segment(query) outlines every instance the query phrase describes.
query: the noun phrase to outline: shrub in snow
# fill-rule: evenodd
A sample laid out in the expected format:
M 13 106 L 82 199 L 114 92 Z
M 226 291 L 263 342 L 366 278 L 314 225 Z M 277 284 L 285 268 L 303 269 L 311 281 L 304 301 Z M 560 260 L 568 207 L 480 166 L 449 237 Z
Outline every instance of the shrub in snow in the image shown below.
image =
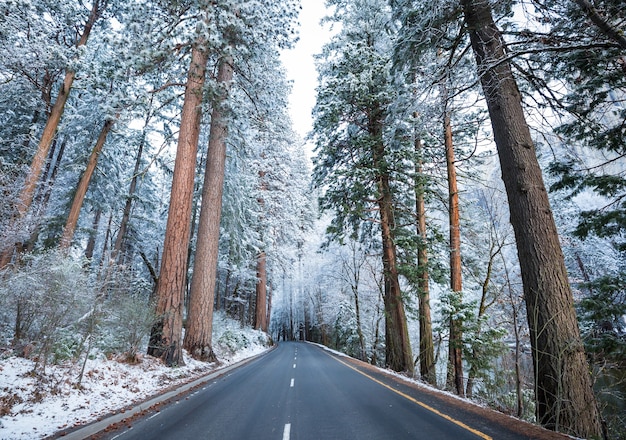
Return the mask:
M 217 311 L 214 315 L 213 332 L 213 338 L 215 345 L 216 352 L 221 353 L 229 357 L 254 345 L 267 346 L 272 344 L 267 334 L 261 331 L 257 331 L 246 328 L 241 328 L 238 322 L 228 317 L 221 311 Z
M 222 333 L 217 342 L 221 348 L 230 354 L 234 354 L 238 351 L 248 347 L 250 345 L 250 341 L 248 340 L 247 335 L 234 329 L 228 329 Z
M 135 364 L 138 360 L 138 353 L 143 349 L 149 332 L 156 320 L 156 316 L 153 305 L 147 293 L 141 290 L 131 292 L 123 290 L 117 290 L 110 297 L 105 304 L 107 312 L 105 320 L 106 332 L 101 340 L 101 349 L 108 354 L 123 354 L 127 362 Z
M 84 363 L 99 352 L 109 356 L 124 354 L 126 361 L 136 362 L 139 351 L 143 349 L 149 330 L 156 319 L 149 299 L 150 285 L 129 271 L 119 266 L 109 266 L 101 277 L 91 277 L 80 260 L 55 251 L 50 251 L 42 254 L 24 256 L 24 265 L 15 271 L 5 271 L 0 291 L 1 310 L 0 319 L 0 330 L 5 341 L 12 339 L 12 347 L 15 354 L 34 359 L 36 371 L 43 373 L 48 362 L 58 363 L 66 361 Z M 82 377 L 82 369 L 78 379 L 79 384 Z
M 5 272 L 0 294 L 7 312 L 3 317 L 3 327 L 12 324 L 14 331 L 13 345 L 17 347 L 32 344 L 33 348 L 31 354 L 37 361 L 35 369 L 45 369 L 46 362 L 70 358 L 77 354 L 77 338 L 73 333 L 79 331 L 77 324 L 81 316 L 87 314 L 95 297 L 89 278 L 79 262 L 56 251 L 50 251 L 42 254 L 25 256 L 25 265 L 15 272 Z

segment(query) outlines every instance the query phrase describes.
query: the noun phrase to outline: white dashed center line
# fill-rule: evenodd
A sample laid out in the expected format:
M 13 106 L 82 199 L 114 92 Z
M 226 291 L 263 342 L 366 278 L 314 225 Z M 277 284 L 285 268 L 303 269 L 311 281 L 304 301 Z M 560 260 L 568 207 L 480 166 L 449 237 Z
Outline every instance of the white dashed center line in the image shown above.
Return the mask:
M 290 438 L 290 432 L 291 424 L 287 423 L 289 424 L 285 424 L 285 425 L 283 433 L 283 440 L 289 440 Z
M 294 362 L 293 366 L 294 370 L 296 368 L 296 364 Z
M 293 377 L 291 380 L 290 387 L 294 387 L 294 384 L 295 380 Z

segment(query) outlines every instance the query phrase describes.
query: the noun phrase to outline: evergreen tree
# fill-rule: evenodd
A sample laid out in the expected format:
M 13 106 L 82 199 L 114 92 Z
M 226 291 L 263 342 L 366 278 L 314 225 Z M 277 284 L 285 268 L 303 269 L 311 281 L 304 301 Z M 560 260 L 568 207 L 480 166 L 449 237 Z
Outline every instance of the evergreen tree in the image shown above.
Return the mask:
M 314 135 L 317 147 L 317 153 L 315 173 L 318 186 L 324 187 L 325 193 L 322 199 L 322 208 L 336 211 L 329 232 L 334 239 L 347 234 L 355 237 L 366 230 L 378 231 L 381 235 L 381 244 L 384 279 L 386 362 L 389 367 L 397 371 L 413 371 L 413 363 L 403 300 L 399 280 L 396 240 L 396 225 L 393 177 L 394 164 L 386 135 L 389 131 L 387 119 L 394 94 L 390 73 L 391 61 L 390 13 L 387 6 L 377 1 L 338 1 L 329 3 L 337 8 L 334 19 L 341 23 L 343 29 L 324 50 L 323 61 L 320 65 L 320 84 L 315 110 Z M 378 228 L 373 228 L 369 221 L 375 221 Z
M 156 292 L 157 303 L 156 312 L 160 320 L 152 329 L 148 353 L 154 356 L 161 357 L 168 366 L 184 365 L 182 353 L 182 332 L 183 308 L 186 279 L 187 248 L 190 238 L 190 229 L 191 207 L 194 184 L 196 157 L 200 128 L 204 84 L 206 80 L 206 72 L 209 55 L 208 38 L 199 24 L 198 33 L 192 47 L 191 58 L 186 87 L 178 143 L 163 250 L 163 254 Z M 204 4 L 200 11 L 202 15 L 201 20 L 206 20 L 209 13 L 209 6 Z
M 290 43 L 291 21 L 295 15 L 295 3 L 279 6 L 270 1 L 261 8 L 254 7 L 244 2 L 231 5 L 219 6 L 215 9 L 217 30 L 222 40 L 218 48 L 218 58 L 217 92 L 213 102 L 207 159 L 203 188 L 194 271 L 190 292 L 190 305 L 187 331 L 185 337 L 185 347 L 197 358 L 210 360 L 214 358 L 211 346 L 213 304 L 217 273 L 221 213 L 226 161 L 226 144 L 229 126 L 228 101 L 234 69 L 249 60 L 251 53 Z
M 63 114 L 68 97 L 76 75 L 75 67 L 69 63 L 66 67 L 62 84 L 52 106 L 41 136 L 21 193 L 17 207 L 17 221 L 25 217 L 35 196 L 35 191 L 43 170 L 59 123 Z M 73 44 L 78 51 L 87 44 L 88 39 L 93 28 L 102 15 L 107 6 L 107 2 L 98 0 L 93 2 L 86 19 L 79 19 L 82 28 L 78 35 L 72 36 Z M 14 247 L 8 247 L 0 250 L 0 267 L 6 266 L 10 261 L 15 250 L 22 251 L 19 243 Z
M 490 115 L 508 197 L 512 223 L 515 233 L 524 286 L 525 297 L 536 371 L 537 414 L 539 423 L 553 430 L 563 430 L 582 437 L 592 437 L 601 435 L 600 417 L 588 374 L 588 368 L 573 306 L 573 300 L 556 228 L 528 126 L 525 120 L 518 88 L 505 54 L 505 45 L 500 32 L 494 21 L 490 6 L 483 1 L 461 0 L 465 17 Z

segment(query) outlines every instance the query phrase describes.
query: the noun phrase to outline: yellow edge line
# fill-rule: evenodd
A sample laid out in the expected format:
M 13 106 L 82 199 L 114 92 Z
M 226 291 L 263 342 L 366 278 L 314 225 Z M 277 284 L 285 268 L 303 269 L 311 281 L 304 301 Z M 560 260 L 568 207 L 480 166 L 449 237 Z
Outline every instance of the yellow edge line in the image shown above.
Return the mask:
M 445 419 L 486 440 L 491 440 L 493 438 L 479 431 L 468 426 L 462 422 L 451 417 L 424 403 L 419 401 L 412 397 L 388 385 L 365 373 L 351 365 L 327 353 L 332 358 L 351 369 L 395 393 L 416 404 L 433 413 Z

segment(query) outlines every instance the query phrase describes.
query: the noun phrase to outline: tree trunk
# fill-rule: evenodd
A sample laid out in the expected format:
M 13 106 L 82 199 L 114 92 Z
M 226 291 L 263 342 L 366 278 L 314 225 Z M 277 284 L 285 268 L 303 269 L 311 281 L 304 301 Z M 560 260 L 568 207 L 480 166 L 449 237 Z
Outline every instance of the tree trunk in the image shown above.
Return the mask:
M 588 18 L 609 38 L 615 42 L 624 50 L 626 50 L 626 38 L 624 35 L 624 30 L 612 26 L 611 24 L 591 2 L 587 0 L 573 0 L 583 11 Z
M 422 150 L 420 138 L 415 140 L 415 151 L 416 155 L 415 162 L 416 171 L 415 192 L 416 214 L 416 223 L 419 242 L 417 260 L 419 299 L 419 329 L 420 333 L 419 352 L 420 374 L 423 380 L 436 386 L 436 375 L 434 357 L 434 346 L 433 342 L 429 287 L 428 248 L 427 227 L 424 195 L 425 183 L 422 178 Z
M 413 375 L 414 367 L 405 312 L 398 276 L 395 241 L 393 239 L 394 220 L 392 209 L 392 198 L 388 175 L 383 173 L 378 176 L 379 202 L 383 256 L 385 319 L 386 362 L 387 366 L 395 371 L 405 371 Z
M 448 179 L 449 199 L 450 256 L 450 285 L 452 294 L 458 296 L 462 302 L 462 274 L 460 244 L 460 234 L 459 202 L 456 173 L 455 157 L 452 139 L 451 123 L 449 113 L 445 109 L 444 114 L 444 138 Z M 459 396 L 464 396 L 464 384 L 462 354 L 463 342 L 462 327 L 463 323 L 454 318 L 454 310 L 450 320 L 449 351 L 449 364 L 453 370 L 453 374 L 448 373 L 448 378 L 452 378 L 453 386 Z
M 217 82 L 223 89 L 223 94 L 214 106 L 212 113 L 207 162 L 202 193 L 202 202 L 199 221 L 196 252 L 190 294 L 190 304 L 184 346 L 194 358 L 207 361 L 216 360 L 212 348 L 212 323 L 217 270 L 219 237 L 226 155 L 226 140 L 228 129 L 223 107 L 227 97 L 233 74 L 232 60 L 228 57 L 220 61 Z
M 108 251 L 109 242 L 111 234 L 111 228 L 113 215 L 111 211 L 107 224 L 107 228 L 104 236 L 102 251 L 100 256 L 99 265 L 98 263 L 99 270 L 98 277 L 101 278 L 105 268 L 107 260 L 106 256 Z
M 271 321 L 272 301 L 272 287 L 271 283 L 268 283 L 267 288 L 267 308 L 266 321 L 266 325 L 267 327 L 265 331 L 268 332 Z
M 255 317 L 254 328 L 267 332 L 267 290 L 266 286 L 267 281 L 266 266 L 266 255 L 262 250 L 257 257 L 257 273 Z
M 509 301 L 511 305 L 513 325 L 514 329 L 515 343 L 514 361 L 515 367 L 515 377 L 516 393 L 517 409 L 516 414 L 518 418 L 521 418 L 524 412 L 524 406 L 521 371 L 521 341 L 519 319 L 519 311 L 511 281 L 506 261 L 502 258 L 504 265 L 506 284 L 508 292 Z
M 202 112 L 203 90 L 209 53 L 204 46 L 203 41 L 193 47 L 183 106 L 166 229 L 159 277 L 156 289 L 157 305 L 156 310 L 159 320 L 152 330 L 148 354 L 162 358 L 167 366 L 184 365 L 181 342 L 183 307 L 186 280 L 187 260 L 187 250 L 190 237 L 190 221 L 196 165 L 196 158 Z
M 107 136 L 114 124 L 115 120 L 108 119 L 104 124 L 96 143 L 90 155 L 85 171 L 81 177 L 75 194 L 59 245 L 60 249 L 66 249 L 70 247 L 78 222 L 79 216 L 89 184 L 97 165 L 98 159 L 106 140 Z
M 254 328 L 267 332 L 267 284 L 266 261 L 266 253 L 262 250 L 257 257 L 257 277 L 255 311 Z M 268 190 L 268 184 L 264 177 L 268 174 L 264 171 L 259 171 L 259 175 L 260 189 L 261 193 Z M 264 215 L 265 201 L 260 195 L 257 200 L 260 210 L 259 225 L 261 225 Z M 262 154 L 262 158 L 264 158 L 264 154 Z
M 118 260 L 118 263 L 121 263 L 123 251 L 124 243 L 126 236 L 132 208 L 134 196 L 136 191 L 139 174 L 146 137 L 146 131 L 151 115 L 148 114 L 144 123 L 144 127 L 137 151 L 135 163 L 130 185 L 128 195 L 126 200 L 120 225 L 113 249 L 113 253 L 112 258 Z
M 32 160 L 28 174 L 19 198 L 19 203 L 17 207 L 17 221 L 25 217 L 32 203 L 37 185 L 46 162 L 47 157 L 66 104 L 75 76 L 76 72 L 72 70 L 67 70 L 64 79 L 41 136 L 36 153 Z M 95 0 L 80 38 L 76 45 L 77 48 L 84 46 L 87 42 L 90 32 L 106 6 L 106 1 L 103 5 L 99 0 Z M 0 268 L 4 267 L 11 259 L 15 246 L 2 250 L 0 257 Z
M 60 145 L 55 140 L 52 145 L 47 162 L 43 178 L 45 183 L 42 193 L 35 198 L 35 202 L 37 205 L 37 210 L 33 214 L 37 219 L 33 230 L 27 242 L 23 248 L 24 252 L 32 252 L 36 245 L 41 231 L 41 223 L 40 218 L 46 211 L 58 173 L 67 144 L 67 138 L 64 138 Z M 54 151 L 58 144 L 58 151 Z
M 95 212 L 93 221 L 92 225 L 92 229 L 90 232 L 89 237 L 85 251 L 85 258 L 89 260 L 93 258 L 95 247 L 96 242 L 97 232 L 99 225 L 102 211 L 99 207 Z
M 385 147 L 382 136 L 382 127 L 383 113 L 379 108 L 373 107 L 369 113 L 368 131 L 371 137 L 377 140 L 372 149 L 373 165 L 376 171 L 377 200 L 380 216 L 384 286 L 385 326 L 386 356 L 386 365 L 395 371 L 403 371 L 413 374 L 414 368 L 406 318 L 398 274 L 396 248 L 393 235 L 395 227 L 390 179 L 385 162 Z
M 490 254 L 484 281 L 482 282 L 481 297 L 479 305 L 477 317 L 477 321 L 479 324 L 476 336 L 480 336 L 481 330 L 480 323 L 489 306 L 487 303 L 487 296 L 492 275 L 495 259 L 501 251 L 503 245 L 492 243 L 490 250 Z M 466 396 L 471 399 L 473 395 L 474 380 L 479 371 L 473 363 L 469 370 L 466 388 Z M 474 346 L 472 353 L 473 358 L 476 359 L 480 354 Z
M 520 94 L 509 64 L 506 60 L 505 44 L 492 16 L 490 5 L 486 0 L 461 0 L 490 116 L 509 204 L 511 221 L 515 234 L 520 264 L 530 331 L 536 383 L 537 421 L 547 428 L 583 438 L 601 437 L 602 433 L 600 417 L 592 387 L 589 369 L 580 336 L 571 292 L 557 231 L 530 132 L 523 113 Z

